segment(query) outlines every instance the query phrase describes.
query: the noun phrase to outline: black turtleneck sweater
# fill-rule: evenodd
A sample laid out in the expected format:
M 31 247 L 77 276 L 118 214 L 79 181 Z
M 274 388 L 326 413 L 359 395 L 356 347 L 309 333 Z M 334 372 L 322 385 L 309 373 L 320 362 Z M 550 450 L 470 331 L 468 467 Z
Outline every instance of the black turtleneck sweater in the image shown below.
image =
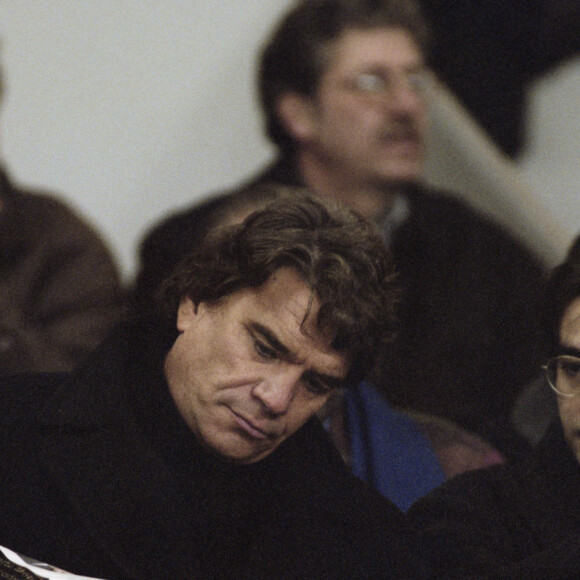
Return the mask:
M 246 578 L 414 578 L 416 573 L 401 512 L 350 474 L 316 419 L 311 421 L 264 460 L 247 466 L 233 465 L 203 450 L 180 416 L 169 393 L 162 371 L 163 359 L 176 334 L 172 328 L 164 332 L 158 323 L 149 322 L 125 325 L 112 335 L 75 375 L 32 375 L 6 380 L 0 387 L 0 503 L 3 520 L 0 544 L 79 574 L 114 580 L 144 579 Z

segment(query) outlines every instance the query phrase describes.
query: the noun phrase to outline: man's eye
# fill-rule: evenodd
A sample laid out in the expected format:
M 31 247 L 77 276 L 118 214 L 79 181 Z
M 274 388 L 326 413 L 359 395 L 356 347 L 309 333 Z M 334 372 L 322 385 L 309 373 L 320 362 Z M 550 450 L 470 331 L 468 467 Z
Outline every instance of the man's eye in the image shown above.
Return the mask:
M 259 340 L 254 338 L 254 345 L 257 352 L 262 358 L 269 359 L 273 359 L 277 357 L 277 352 L 272 348 L 266 344 Z
M 357 89 L 364 92 L 378 92 L 385 91 L 388 86 L 388 83 L 386 79 L 376 74 L 368 73 L 364 73 L 357 76 L 354 83 Z
M 569 377 L 577 377 L 580 372 L 580 363 L 574 362 L 560 362 L 560 370 Z
M 308 391 L 316 395 L 325 395 L 329 393 L 333 388 L 322 382 L 315 380 L 306 380 L 306 387 Z

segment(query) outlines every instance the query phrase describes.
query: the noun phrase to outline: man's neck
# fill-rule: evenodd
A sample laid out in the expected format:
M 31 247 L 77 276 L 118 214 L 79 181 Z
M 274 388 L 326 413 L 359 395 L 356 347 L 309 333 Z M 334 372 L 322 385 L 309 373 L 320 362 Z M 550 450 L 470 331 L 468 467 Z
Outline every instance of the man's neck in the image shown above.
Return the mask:
M 405 192 L 405 186 L 401 184 L 373 183 L 352 179 L 352 176 L 342 172 L 330 172 L 307 156 L 298 154 L 296 162 L 297 170 L 305 185 L 313 191 L 323 196 L 331 197 L 340 202 L 344 203 L 357 211 L 370 220 L 377 220 L 390 212 L 397 197 Z

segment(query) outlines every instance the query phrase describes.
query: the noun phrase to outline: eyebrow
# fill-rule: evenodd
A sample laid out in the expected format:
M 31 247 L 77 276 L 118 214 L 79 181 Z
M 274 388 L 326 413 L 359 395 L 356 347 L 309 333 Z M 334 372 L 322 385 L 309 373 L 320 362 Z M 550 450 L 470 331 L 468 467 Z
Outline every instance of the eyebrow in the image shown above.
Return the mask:
M 328 385 L 329 389 L 336 390 L 345 387 L 346 378 L 342 379 L 337 377 L 321 373 L 317 373 L 309 371 L 304 374 L 305 379 L 311 379 L 318 380 Z
M 562 344 L 560 344 L 558 348 L 558 355 L 564 355 L 573 356 L 579 358 L 580 358 L 580 349 L 566 345 Z
M 388 73 L 393 73 L 399 66 L 387 66 L 380 62 L 370 61 L 372 62 L 363 63 L 359 69 L 359 73 L 374 74 L 387 72 Z M 416 63 L 411 63 L 401 68 L 405 71 L 424 71 L 426 72 L 431 70 L 426 62 L 418 62 Z
M 251 330 L 261 335 L 263 339 L 265 339 L 272 348 L 274 349 L 281 355 L 288 358 L 292 358 L 289 348 L 282 343 L 272 331 L 268 328 L 257 322 L 250 323 Z
M 249 325 L 251 330 L 261 335 L 261 336 L 271 347 L 277 351 L 280 356 L 291 362 L 296 362 L 296 357 L 292 355 L 289 348 L 282 343 L 270 329 L 257 322 L 254 322 Z M 346 378 L 343 379 L 335 376 L 311 371 L 308 371 L 303 375 L 307 378 L 316 379 L 328 384 L 330 388 L 335 389 L 342 388 L 346 382 Z

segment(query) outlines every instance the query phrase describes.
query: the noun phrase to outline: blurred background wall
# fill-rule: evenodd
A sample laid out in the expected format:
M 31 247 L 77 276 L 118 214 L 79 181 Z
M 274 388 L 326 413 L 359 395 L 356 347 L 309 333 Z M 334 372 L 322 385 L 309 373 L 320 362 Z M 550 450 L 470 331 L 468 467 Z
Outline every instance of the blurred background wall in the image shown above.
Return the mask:
M 291 0 L 212 0 L 83 0 L 0 0 L 0 56 L 6 87 L 0 118 L 0 155 L 14 180 L 54 191 L 94 223 L 116 255 L 125 277 L 130 278 L 135 270 L 137 245 L 148 228 L 168 213 L 240 180 L 260 167 L 273 153 L 263 136 L 254 91 L 254 65 L 259 47 Z M 477 206 L 511 227 L 550 263 L 556 263 L 580 228 L 580 60 L 568 54 L 526 82 L 524 105 L 525 139 L 505 156 L 501 145 L 476 124 L 459 96 L 444 88 L 434 102 L 432 149 L 428 172 L 430 181 L 460 189 Z

